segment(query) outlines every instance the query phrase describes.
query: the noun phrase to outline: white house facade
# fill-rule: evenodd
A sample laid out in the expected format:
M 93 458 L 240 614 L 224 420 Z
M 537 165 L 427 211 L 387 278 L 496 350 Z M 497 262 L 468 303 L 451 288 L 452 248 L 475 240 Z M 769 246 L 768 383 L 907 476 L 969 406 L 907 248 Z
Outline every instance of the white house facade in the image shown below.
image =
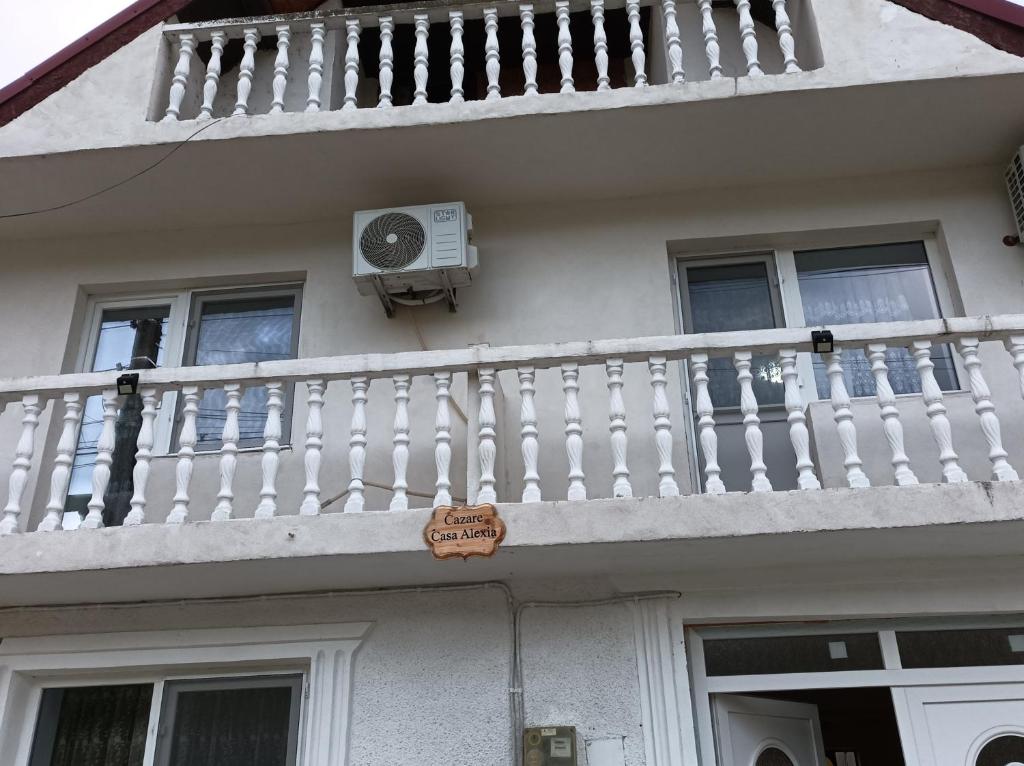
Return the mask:
M 0 128 L 0 446 L 5 493 L 0 519 L 0 764 L 15 766 L 584 766 L 1007 766 L 1024 760 L 1024 249 L 1019 244 L 1024 166 L 1010 164 L 1024 142 L 1024 59 L 889 0 L 608 0 L 324 6 L 293 13 L 217 18 L 229 4 L 195 0 Z M 436 559 L 423 535 L 435 508 L 493 505 L 507 530 L 493 557 Z

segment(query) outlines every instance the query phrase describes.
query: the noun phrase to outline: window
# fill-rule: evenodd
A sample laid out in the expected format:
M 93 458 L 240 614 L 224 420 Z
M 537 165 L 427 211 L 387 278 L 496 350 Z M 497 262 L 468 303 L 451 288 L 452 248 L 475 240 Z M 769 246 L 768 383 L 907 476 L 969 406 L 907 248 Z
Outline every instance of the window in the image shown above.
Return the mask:
M 884 665 L 876 633 L 764 637 L 752 638 L 726 638 L 706 640 L 703 645 L 708 676 L 726 676 L 785 673 L 832 672 L 838 671 L 882 669 Z

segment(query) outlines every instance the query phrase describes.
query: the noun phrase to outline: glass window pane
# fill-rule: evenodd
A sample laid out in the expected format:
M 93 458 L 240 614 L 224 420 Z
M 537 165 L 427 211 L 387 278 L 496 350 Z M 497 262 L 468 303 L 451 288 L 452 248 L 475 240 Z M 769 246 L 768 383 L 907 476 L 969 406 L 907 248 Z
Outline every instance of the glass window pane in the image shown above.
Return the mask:
M 1024 737 L 1009 734 L 1000 736 L 987 743 L 981 750 L 975 762 L 977 766 L 1010 766 L 1017 764 L 1024 763 Z
M 142 766 L 153 687 L 144 685 L 133 685 L 50 688 L 43 691 L 29 766 Z
M 756 760 L 756 766 L 794 766 L 793 762 L 786 753 L 775 747 L 768 747 L 759 754 Z
M 935 319 L 941 316 L 923 242 L 904 243 L 796 252 L 795 256 L 799 288 L 806 322 L 808 326 Z M 854 396 L 874 396 L 875 386 L 868 361 L 862 349 L 850 349 L 843 352 L 844 378 L 850 394 Z M 920 393 L 920 382 L 912 356 L 904 349 L 889 349 L 886 357 L 895 394 Z M 943 346 L 933 349 L 936 377 L 943 390 L 956 389 L 956 379 L 949 347 Z M 824 399 L 830 397 L 825 363 L 820 355 L 812 355 L 818 396 Z
M 1007 628 L 927 631 L 899 631 L 896 635 L 902 663 L 904 668 L 926 668 L 1011 665 L 1024 664 L 1024 627 Z
M 703 644 L 707 675 L 721 676 L 884 669 L 883 661 L 876 633 L 829 635 L 761 637 L 733 639 L 729 638 L 705 640 Z

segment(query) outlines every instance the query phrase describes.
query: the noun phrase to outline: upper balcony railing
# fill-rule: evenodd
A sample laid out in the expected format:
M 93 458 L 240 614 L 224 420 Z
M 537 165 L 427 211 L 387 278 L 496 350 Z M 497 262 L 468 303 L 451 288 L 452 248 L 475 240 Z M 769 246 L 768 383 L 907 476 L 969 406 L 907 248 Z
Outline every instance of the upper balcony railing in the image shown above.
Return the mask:
M 792 16 L 807 20 L 807 28 L 814 27 L 806 0 L 788 0 L 799 12 L 790 14 L 786 0 L 771 0 L 771 18 L 756 20 L 749 0 L 682 2 L 677 12 L 676 0 L 559 0 L 524 4 L 510 2 L 364 8 L 332 12 L 167 25 L 163 31 L 172 51 L 173 69 L 157 81 L 167 94 L 155 119 L 174 120 L 220 116 L 413 105 L 442 101 L 452 103 L 555 92 L 597 91 L 736 76 L 800 72 Z M 702 65 L 688 74 L 684 68 L 684 48 L 703 47 Z M 225 64 L 232 41 L 242 41 L 237 73 L 228 78 Z M 810 58 L 816 57 L 814 42 L 805 44 Z
M 561 498 L 579 502 L 595 495 L 633 497 L 630 454 L 643 465 L 638 473 L 655 474 L 660 497 L 681 495 L 674 450 L 681 442 L 673 431 L 673 361 L 686 361 L 694 394 L 695 425 L 702 458 L 704 491 L 713 495 L 725 492 L 710 377 L 732 369 L 739 389 L 743 436 L 749 467 L 745 484 L 754 492 L 772 491 L 774 482 L 765 462 L 766 452 L 793 454 L 799 489 L 820 490 L 823 476 L 839 466 L 815 465 L 815 459 L 841 461 L 842 483 L 855 488 L 870 486 L 864 459 L 885 454 L 887 483 L 915 485 L 926 471 L 946 482 L 968 482 L 965 457 L 954 448 L 954 429 L 931 361 L 935 346 L 954 345 L 962 363 L 974 412 L 958 421 L 957 441 L 979 436 L 980 454 L 967 456 L 975 467 L 990 466 L 974 479 L 1015 480 L 979 354 L 986 342 L 1002 343 L 1010 356 L 998 374 L 1003 391 L 1008 379 L 1024 393 L 1024 315 L 834 326 L 835 348 L 825 358 L 837 447 L 831 459 L 811 438 L 799 381 L 798 353 L 810 351 L 810 330 L 803 328 L 423 352 L 365 355 L 139 371 L 140 423 L 135 449 L 130 508 L 124 523 L 163 522 L 176 525 L 196 518 L 223 522 L 236 516 L 315 515 L 334 500 L 344 498 L 344 512 L 410 508 L 409 459 L 430 467 L 433 506 L 453 503 L 453 412 L 453 376 L 465 376 L 469 416 L 464 433 L 467 462 L 465 484 L 471 504 Z M 3 402 L 20 402 L 22 417 L 0 534 L 28 531 L 22 507 L 37 448 L 36 430 L 49 400 L 55 401 L 55 438 L 47 503 L 34 527 L 40 531 L 60 530 L 85 396 L 102 395 L 102 431 L 97 444 L 91 496 L 81 528 L 101 527 L 123 399 L 113 387 L 114 373 L 85 373 L 0 381 Z M 239 455 L 239 413 L 242 389 L 258 386 L 268 390 L 260 469 L 261 480 L 256 507 L 236 508 L 234 484 Z M 172 497 L 150 497 L 157 409 L 164 391 L 177 391 L 182 402 Z M 224 391 L 223 430 L 216 474 L 208 475 L 200 509 L 193 496 L 200 397 L 204 388 Z M 877 391 L 875 399 L 884 437 L 877 443 L 861 445 L 854 408 L 844 378 L 843 351 L 865 350 Z M 290 475 L 286 496 L 279 496 L 284 400 L 290 384 L 303 383 L 306 417 L 301 459 L 303 482 Z M 765 443 L 751 362 L 757 360 L 755 372 L 779 377 L 785 393 L 787 443 Z M 367 500 L 366 465 L 368 445 L 389 443 L 393 473 L 386 502 L 375 506 Z M 897 397 L 890 382 L 887 350 L 907 349 L 920 382 L 920 394 Z M 325 446 L 340 451 L 347 439 L 348 475 L 328 474 L 347 489 L 334 499 L 322 500 L 321 465 Z M 584 422 L 579 375 L 584 367 L 603 368 L 604 412 Z M 642 366 L 649 386 L 642 433 L 627 432 L 626 403 L 642 395 L 623 370 Z M 350 388 L 335 407 L 351 405 L 344 436 L 324 428 L 325 390 L 345 380 Z M 566 472 L 561 481 L 541 483 L 541 469 L 548 475 L 557 461 L 538 461 L 544 443 L 555 430 L 564 434 Z M 900 409 L 922 413 L 907 428 L 931 434 L 934 447 L 908 458 Z M 385 418 L 367 416 L 371 381 L 390 379 L 393 406 Z M 434 438 L 418 443 L 411 439 L 410 415 L 432 414 Z M 428 381 L 430 405 L 410 407 L 410 387 L 417 377 Z M 610 466 L 607 477 L 584 475 L 584 444 L 593 462 Z M 551 369 L 550 383 L 559 382 L 541 396 L 538 373 Z M 584 439 L 585 428 L 607 430 L 605 437 Z M 517 426 L 503 427 L 505 412 L 516 412 Z M 501 402 L 499 377 L 512 384 Z

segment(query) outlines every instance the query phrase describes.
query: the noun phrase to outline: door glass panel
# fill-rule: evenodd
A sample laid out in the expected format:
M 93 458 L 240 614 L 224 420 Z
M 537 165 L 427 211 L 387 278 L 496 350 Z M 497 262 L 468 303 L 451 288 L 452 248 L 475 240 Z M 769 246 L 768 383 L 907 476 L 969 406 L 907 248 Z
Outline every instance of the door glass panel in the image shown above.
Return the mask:
M 724 676 L 884 669 L 884 665 L 876 633 L 712 639 L 703 642 L 707 676 Z
M 756 766 L 796 766 L 787 754 L 775 747 L 768 747 L 757 756 Z
M 805 320 L 808 326 L 922 320 L 942 318 L 924 246 L 920 241 L 895 244 L 805 251 L 795 253 L 798 282 Z M 851 396 L 875 396 L 875 384 L 865 352 L 860 349 L 844 349 L 842 358 L 845 382 Z M 887 349 L 886 356 L 890 382 L 896 394 L 920 393 L 921 387 L 914 360 L 906 349 Z M 949 346 L 938 346 L 931 352 L 937 380 L 944 391 L 958 387 Z M 828 399 L 830 392 L 825 363 L 821 355 L 812 355 L 818 398 Z
M 1017 735 L 1003 735 L 987 743 L 981 750 L 975 762 L 976 766 L 1016 766 L 1024 762 L 1024 737 Z
M 928 668 L 1015 665 L 1024 664 L 1024 626 L 1011 628 L 925 631 L 902 631 L 895 633 L 902 663 L 904 668 Z

